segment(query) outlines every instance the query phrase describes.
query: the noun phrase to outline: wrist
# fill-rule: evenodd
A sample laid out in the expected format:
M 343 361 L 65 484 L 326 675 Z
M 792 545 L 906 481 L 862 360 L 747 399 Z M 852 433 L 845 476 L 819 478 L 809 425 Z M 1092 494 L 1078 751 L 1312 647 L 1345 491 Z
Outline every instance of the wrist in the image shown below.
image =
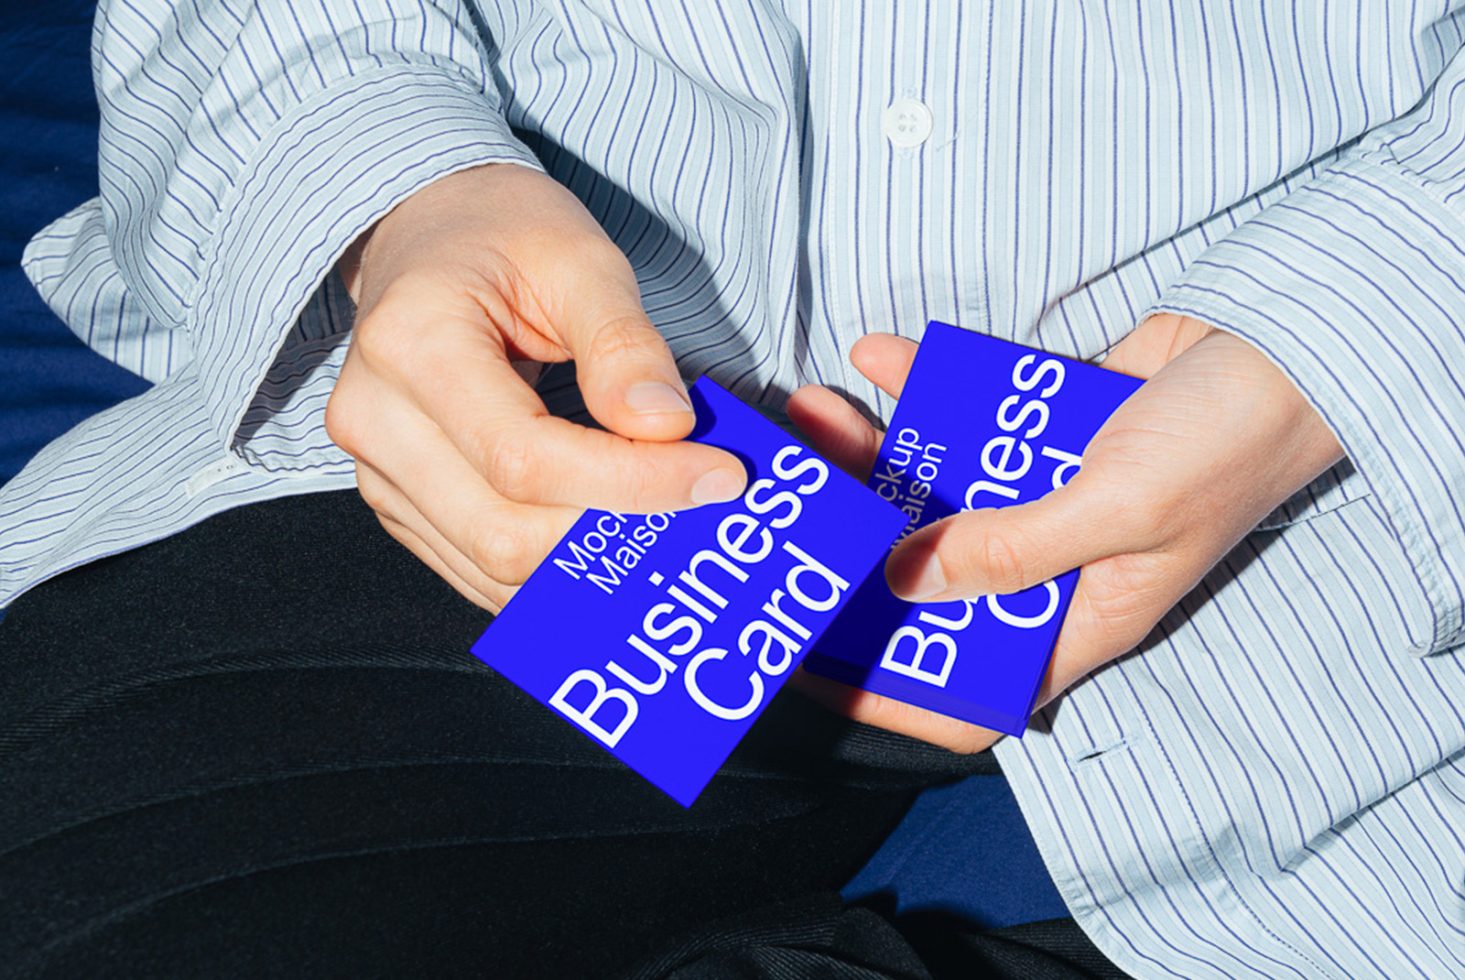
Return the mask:
M 400 274 L 413 270 L 429 270 L 456 263 L 461 257 L 477 255 L 484 242 L 495 240 L 490 230 L 503 211 L 502 200 L 520 198 L 547 184 L 559 187 L 537 170 L 520 164 L 495 162 L 477 165 L 437 178 L 401 201 L 355 239 L 340 258 L 336 268 L 349 295 L 359 308 L 370 304 L 388 284 Z

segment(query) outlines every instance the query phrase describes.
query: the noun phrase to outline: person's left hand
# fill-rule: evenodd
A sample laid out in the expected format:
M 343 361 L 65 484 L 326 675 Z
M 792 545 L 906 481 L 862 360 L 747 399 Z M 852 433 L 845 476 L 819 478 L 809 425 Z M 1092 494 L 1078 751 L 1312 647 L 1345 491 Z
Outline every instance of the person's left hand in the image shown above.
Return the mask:
M 946 601 L 1022 591 L 1079 566 L 1083 569 L 1037 701 L 1039 707 L 1103 664 L 1134 648 L 1197 582 L 1276 506 L 1342 457 L 1342 448 L 1326 424 L 1284 374 L 1246 341 L 1188 318 L 1160 314 L 1148 319 L 1112 350 L 1103 367 L 1149 380 L 1103 425 L 1084 453 L 1082 467 L 1067 484 L 1036 501 L 1012 507 L 961 512 L 911 534 L 888 556 L 885 577 L 897 595 L 911 601 Z M 996 732 L 803 672 L 797 683 L 806 692 L 857 720 L 963 752 L 980 751 L 1000 737 Z M 791 396 L 787 413 L 820 453 L 863 479 L 872 464 L 882 436 L 843 398 L 821 386 L 805 386 Z M 889 335 L 869 335 L 856 343 L 851 362 L 882 390 L 898 398 L 916 351 L 916 343 Z

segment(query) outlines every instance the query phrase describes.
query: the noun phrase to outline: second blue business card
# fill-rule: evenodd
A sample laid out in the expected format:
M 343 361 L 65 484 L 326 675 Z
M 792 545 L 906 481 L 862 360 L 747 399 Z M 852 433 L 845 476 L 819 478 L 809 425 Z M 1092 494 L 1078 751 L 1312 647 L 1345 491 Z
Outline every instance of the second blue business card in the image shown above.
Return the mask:
M 1083 451 L 1105 420 L 1141 384 L 1141 380 L 934 321 L 928 327 L 881 446 L 868 486 L 907 514 L 907 533 L 965 509 L 1005 507 L 1033 500 L 1066 483 L 1078 469 Z M 1014 735 L 1022 735 L 1080 573 L 1073 571 L 1019 594 L 915 605 L 897 599 L 878 572 L 866 581 L 805 663 L 806 670 L 950 716 Z

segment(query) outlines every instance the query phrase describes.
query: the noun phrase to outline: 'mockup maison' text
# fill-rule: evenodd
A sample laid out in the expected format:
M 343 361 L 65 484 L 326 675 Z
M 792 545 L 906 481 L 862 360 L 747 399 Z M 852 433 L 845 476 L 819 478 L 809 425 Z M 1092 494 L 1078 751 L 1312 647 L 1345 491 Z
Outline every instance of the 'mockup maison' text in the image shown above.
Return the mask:
M 646 515 L 628 515 L 607 511 L 597 519 L 592 528 L 576 540 L 567 542 L 569 557 L 555 557 L 552 564 L 576 580 L 583 579 L 610 595 L 625 580 L 627 573 L 635 568 L 646 557 L 676 516 L 676 512 L 655 513 Z
M 693 703 L 713 717 L 734 722 L 755 714 L 768 692 L 763 676 L 776 677 L 788 671 L 812 635 L 804 614 L 829 612 L 838 606 L 851 584 L 782 533 L 798 521 L 807 498 L 818 493 L 830 476 L 827 464 L 797 445 L 788 445 L 772 457 L 772 477 L 753 480 L 741 500 L 745 510 L 729 514 L 716 526 L 713 545 L 697 551 L 673 578 L 654 571 L 648 578 L 660 591 L 659 599 L 646 612 L 637 631 L 626 638 L 627 650 L 609 659 L 601 669 L 580 668 L 567 676 L 549 703 L 588 734 L 613 748 L 636 722 L 641 699 L 660 695 L 676 677 Z M 735 601 L 737 588 L 750 580 L 748 568 L 773 558 L 789 563 L 781 582 L 757 608 Z M 730 606 L 750 613 L 737 635 L 736 650 L 701 646 L 707 629 Z M 617 515 L 608 515 L 607 530 L 596 529 L 609 540 Z

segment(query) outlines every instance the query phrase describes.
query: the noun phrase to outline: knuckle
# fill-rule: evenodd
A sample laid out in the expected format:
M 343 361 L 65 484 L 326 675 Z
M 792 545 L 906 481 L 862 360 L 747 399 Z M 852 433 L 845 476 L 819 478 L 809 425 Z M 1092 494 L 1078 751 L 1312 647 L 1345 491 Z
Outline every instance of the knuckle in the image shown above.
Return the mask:
M 352 329 L 352 347 L 372 371 L 388 376 L 396 376 L 411 369 L 422 357 L 424 350 L 422 313 L 438 304 L 438 298 L 451 291 L 449 285 L 422 274 L 410 274 L 401 277 L 389 285 L 367 313 L 357 317 Z
M 495 570 L 496 581 L 508 586 L 517 586 L 523 584 L 533 572 L 542 556 L 536 550 L 532 550 L 527 543 L 521 543 L 520 547 L 515 548 Z
M 511 431 L 498 431 L 488 438 L 484 454 L 486 479 L 504 496 L 516 500 L 530 499 L 538 484 L 538 468 L 533 444 L 523 433 Z
M 688 506 L 694 486 L 699 478 L 715 465 L 724 461 L 705 447 L 691 443 L 673 446 L 637 444 L 616 436 L 626 451 L 615 454 L 614 477 L 615 496 L 620 506 L 612 508 L 630 512 L 645 513 Z
M 362 454 L 364 436 L 366 429 L 361 417 L 362 413 L 349 393 L 338 384 L 327 401 L 324 419 L 326 432 L 331 441 L 350 456 L 359 458 Z
M 690 480 L 684 476 L 670 473 L 649 454 L 637 454 L 632 456 L 633 464 L 623 471 L 626 475 L 626 494 L 625 509 L 637 512 L 648 512 L 657 508 L 661 498 L 665 498 L 669 487 L 681 486 L 686 488 L 685 496 L 690 497 Z
M 494 580 L 502 581 L 507 570 L 521 560 L 522 543 L 512 526 L 503 522 L 495 522 L 478 528 L 472 536 L 469 556 L 475 565 Z
M 352 346 L 371 369 L 376 370 L 398 366 L 411 352 L 407 339 L 409 334 L 403 327 L 402 318 L 395 313 L 394 305 L 384 301 L 365 316 L 358 318 L 353 327 Z
M 588 358 L 615 360 L 642 354 L 649 349 L 655 351 L 665 344 L 659 335 L 643 318 L 627 314 L 608 319 L 598 327 L 590 340 L 586 354 Z
M 484 529 L 479 536 L 474 563 L 492 579 L 479 586 L 484 589 L 518 585 L 523 583 L 537 566 L 544 553 L 522 524 L 504 520 Z
M 989 527 L 979 533 L 975 548 L 970 551 L 978 566 L 975 570 L 981 580 L 1000 590 L 1015 590 L 1026 584 L 1025 575 L 1026 561 L 1018 544 L 1009 533 Z

